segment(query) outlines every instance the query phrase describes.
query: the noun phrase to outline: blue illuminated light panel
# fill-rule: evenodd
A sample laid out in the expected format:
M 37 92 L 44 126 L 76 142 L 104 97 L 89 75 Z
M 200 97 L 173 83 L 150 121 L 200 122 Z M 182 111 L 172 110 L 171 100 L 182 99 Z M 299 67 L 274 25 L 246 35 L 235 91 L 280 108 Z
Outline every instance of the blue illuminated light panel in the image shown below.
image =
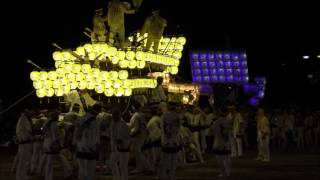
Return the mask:
M 242 52 L 236 53 L 238 52 L 191 52 L 190 57 L 191 68 L 193 81 L 195 83 L 203 84 L 218 83 L 232 83 L 243 84 L 249 81 L 248 69 L 247 64 L 247 58 L 246 53 Z

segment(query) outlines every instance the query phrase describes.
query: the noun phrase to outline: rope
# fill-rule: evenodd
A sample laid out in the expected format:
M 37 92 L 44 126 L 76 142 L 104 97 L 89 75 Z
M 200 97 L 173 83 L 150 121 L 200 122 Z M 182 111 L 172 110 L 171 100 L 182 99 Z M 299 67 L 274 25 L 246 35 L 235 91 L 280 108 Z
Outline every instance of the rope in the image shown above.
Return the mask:
M 0 116 L 1 115 L 8 111 L 15 106 L 21 102 L 28 97 L 33 94 L 36 90 L 33 90 L 26 95 L 11 105 L 5 109 L 0 112 Z

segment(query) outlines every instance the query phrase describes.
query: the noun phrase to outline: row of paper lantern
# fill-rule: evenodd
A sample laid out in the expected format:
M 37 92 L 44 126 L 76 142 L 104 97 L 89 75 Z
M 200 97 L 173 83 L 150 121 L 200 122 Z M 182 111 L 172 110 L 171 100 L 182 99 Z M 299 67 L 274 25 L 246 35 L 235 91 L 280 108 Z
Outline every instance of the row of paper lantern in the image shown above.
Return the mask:
M 41 80 L 49 80 L 53 81 L 57 79 L 75 80 L 78 81 L 86 80 L 90 80 L 94 79 L 99 82 L 105 80 L 111 79 L 112 80 L 118 79 L 123 80 L 127 79 L 129 75 L 128 71 L 124 70 L 116 71 L 100 71 L 99 69 L 89 67 L 91 68 L 85 68 L 80 71 L 68 70 L 67 70 L 63 68 L 59 68 L 55 71 L 48 71 L 50 72 L 42 71 L 32 71 L 30 74 L 30 79 L 34 81 Z
M 164 37 L 162 36 L 160 40 L 160 43 L 163 44 L 175 43 L 181 45 L 185 45 L 186 43 L 186 38 L 182 36 L 178 37 L 174 37 L 168 38 L 170 37 Z M 143 34 L 143 35 L 139 33 L 137 33 L 137 41 L 145 40 L 143 41 L 146 43 L 148 35 L 148 33 Z M 127 39 L 132 42 L 134 38 L 132 37 L 134 36 L 131 36 Z
M 104 96 L 110 97 L 115 96 L 119 97 L 124 96 L 131 96 L 132 94 L 132 89 L 130 88 L 118 88 L 116 89 L 112 88 L 108 88 L 106 89 L 102 89 L 102 91 L 98 90 L 98 92 L 96 89 L 96 92 L 101 94 L 103 93 L 106 95 Z M 70 93 L 70 91 L 66 91 L 62 89 L 56 89 L 51 88 L 47 89 L 40 89 L 36 90 L 36 93 L 37 97 L 41 98 L 46 97 L 51 97 L 56 96 L 60 97 L 66 94 Z
M 109 45 L 103 44 L 87 44 L 82 47 L 78 47 L 75 53 L 80 56 L 84 57 L 87 51 L 88 53 L 88 60 L 94 60 L 96 59 L 103 60 L 106 56 L 110 58 L 113 64 L 116 64 L 122 60 L 129 60 L 127 61 L 136 60 L 151 62 L 166 65 L 179 65 L 179 59 L 181 59 L 182 55 L 182 53 L 178 51 L 172 52 L 172 57 L 170 57 L 162 55 L 139 51 L 138 52 L 130 51 L 124 52 L 126 51 L 118 51 L 113 47 L 107 48 L 105 47 Z M 76 58 L 71 52 L 67 51 L 57 51 L 52 54 L 54 60 L 57 61 L 72 62 L 76 60 Z
M 79 82 L 75 81 L 71 81 L 64 83 L 58 80 L 54 81 L 47 80 L 45 81 L 34 81 L 33 84 L 34 87 L 37 91 L 37 97 L 52 97 L 53 95 L 58 96 L 62 96 L 69 93 L 73 90 L 77 89 L 84 90 L 84 89 L 93 90 L 100 94 L 105 93 L 106 96 L 120 96 L 124 95 L 126 96 L 130 96 L 132 92 L 132 89 L 145 88 L 155 88 L 157 84 L 156 80 L 150 79 L 129 79 L 123 80 L 117 79 L 113 81 L 109 80 L 101 82 L 87 81 L 83 81 Z

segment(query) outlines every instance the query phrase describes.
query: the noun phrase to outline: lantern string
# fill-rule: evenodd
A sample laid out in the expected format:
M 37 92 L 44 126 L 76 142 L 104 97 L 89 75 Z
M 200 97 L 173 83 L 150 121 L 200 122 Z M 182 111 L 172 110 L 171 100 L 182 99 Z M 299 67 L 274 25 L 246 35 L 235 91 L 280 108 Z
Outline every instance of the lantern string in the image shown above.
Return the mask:
M 36 90 L 33 90 L 26 95 L 11 105 L 5 109 L 0 112 L 0 116 L 1 115 L 8 111 L 12 108 L 14 107 L 28 97 L 33 94 Z

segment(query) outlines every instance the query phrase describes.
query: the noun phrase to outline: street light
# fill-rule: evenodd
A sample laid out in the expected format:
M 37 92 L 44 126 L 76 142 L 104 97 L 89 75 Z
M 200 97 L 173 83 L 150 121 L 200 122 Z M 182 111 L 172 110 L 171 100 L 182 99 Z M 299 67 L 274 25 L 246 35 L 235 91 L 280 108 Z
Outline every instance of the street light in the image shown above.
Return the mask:
M 320 59 L 320 55 L 317 55 L 317 58 Z
M 310 59 L 310 56 L 306 55 L 305 56 L 304 54 L 303 59 L 308 60 L 306 59 Z

